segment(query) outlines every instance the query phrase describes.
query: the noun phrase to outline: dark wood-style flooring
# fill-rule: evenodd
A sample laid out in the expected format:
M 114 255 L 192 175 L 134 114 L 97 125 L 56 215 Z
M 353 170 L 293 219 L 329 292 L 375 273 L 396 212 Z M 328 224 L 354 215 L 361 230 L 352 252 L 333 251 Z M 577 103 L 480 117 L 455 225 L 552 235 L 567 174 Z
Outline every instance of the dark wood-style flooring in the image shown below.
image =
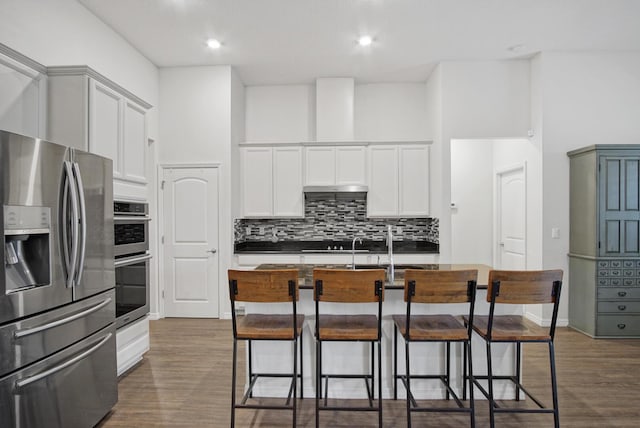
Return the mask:
M 140 364 L 119 380 L 119 402 L 101 424 L 101 428 L 125 427 L 228 427 L 230 422 L 231 357 L 232 342 L 231 323 L 227 320 L 193 319 L 165 319 L 151 322 L 151 349 Z M 559 328 L 556 340 L 561 427 L 640 427 L 640 339 L 596 340 L 567 328 Z M 546 402 L 550 402 L 547 346 L 524 345 L 524 384 Z M 291 413 L 287 411 L 243 410 L 237 412 L 237 427 L 276 427 L 291 426 Z M 322 412 L 321 425 L 328 427 L 355 427 L 378 426 L 376 413 Z M 427 413 L 414 416 L 414 427 L 468 427 L 468 419 L 465 415 Z M 551 415 L 517 415 L 503 414 L 496 416 L 496 425 L 502 427 L 553 427 Z M 406 427 L 405 401 L 384 400 L 384 427 Z M 314 399 L 299 400 L 298 427 L 314 427 Z M 486 400 L 477 400 L 477 427 L 488 427 L 488 409 Z M 475 367 L 479 374 L 484 367 Z M 242 360 L 238 368 L 245 367 Z

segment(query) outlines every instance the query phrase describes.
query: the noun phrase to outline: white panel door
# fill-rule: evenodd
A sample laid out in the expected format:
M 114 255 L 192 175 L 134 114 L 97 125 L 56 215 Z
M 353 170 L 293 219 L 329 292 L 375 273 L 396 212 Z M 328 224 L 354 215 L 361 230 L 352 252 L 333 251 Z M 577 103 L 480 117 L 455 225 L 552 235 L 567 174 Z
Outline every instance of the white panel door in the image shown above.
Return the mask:
M 164 172 L 163 213 L 164 259 L 165 317 L 192 317 L 215 318 L 219 316 L 218 285 L 219 256 L 217 252 L 218 244 L 218 168 L 166 168 Z
M 266 217 L 271 216 L 273 212 L 272 165 L 272 151 L 271 147 L 246 147 L 241 150 L 242 192 L 242 209 L 244 217 Z
M 121 96 L 110 89 L 93 80 L 90 80 L 90 97 L 89 140 L 89 151 L 106 157 L 112 159 L 114 169 L 113 174 L 114 178 L 122 178 L 122 160 L 119 155 L 122 138 L 121 132 L 122 108 Z
M 524 165 L 497 173 L 497 204 L 498 208 L 497 225 L 498 238 L 497 259 L 499 269 L 514 270 L 526 270 L 526 175 Z
M 125 179 L 139 182 L 146 183 L 145 164 L 145 158 L 147 138 L 146 133 L 146 110 L 139 106 L 127 100 L 124 104 L 124 130 L 123 153 L 123 170 Z
M 283 217 L 299 217 L 303 216 L 303 196 L 302 173 L 302 151 L 300 147 L 277 147 L 273 149 L 273 215 Z
M 366 155 L 365 146 L 344 146 L 335 148 L 336 176 L 336 185 L 362 185 L 366 184 Z
M 335 148 L 332 146 L 319 146 L 315 147 L 305 147 L 305 185 L 334 185 L 336 172 L 335 167 Z
M 429 147 L 422 145 L 413 145 L 409 146 L 399 146 L 399 215 L 404 216 L 427 216 L 429 212 Z
M 398 151 L 396 146 L 379 146 L 375 145 L 370 147 L 369 176 L 369 189 L 367 197 L 367 206 L 368 216 L 373 217 L 398 216 L 398 193 L 399 189 L 398 176 Z

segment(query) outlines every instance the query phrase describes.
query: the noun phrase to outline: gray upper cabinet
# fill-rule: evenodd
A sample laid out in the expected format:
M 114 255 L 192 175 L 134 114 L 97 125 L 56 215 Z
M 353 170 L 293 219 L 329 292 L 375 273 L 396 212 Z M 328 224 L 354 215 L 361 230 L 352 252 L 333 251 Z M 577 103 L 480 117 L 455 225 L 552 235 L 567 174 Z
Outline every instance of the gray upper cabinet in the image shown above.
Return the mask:
M 600 229 L 599 250 L 600 256 L 610 256 L 633 257 L 640 256 L 640 193 L 640 151 L 632 155 L 624 156 L 617 154 L 603 154 L 599 156 L 599 181 Z

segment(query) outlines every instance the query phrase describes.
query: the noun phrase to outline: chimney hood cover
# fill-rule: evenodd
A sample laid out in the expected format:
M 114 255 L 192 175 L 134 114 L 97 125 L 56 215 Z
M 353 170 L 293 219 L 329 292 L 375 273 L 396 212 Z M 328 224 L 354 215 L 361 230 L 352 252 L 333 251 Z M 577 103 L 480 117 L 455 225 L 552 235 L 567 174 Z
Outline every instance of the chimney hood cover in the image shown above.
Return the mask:
M 303 192 L 307 198 L 347 198 L 351 199 L 358 198 L 365 198 L 369 187 L 365 185 L 325 185 L 319 186 L 315 186 L 303 186 Z

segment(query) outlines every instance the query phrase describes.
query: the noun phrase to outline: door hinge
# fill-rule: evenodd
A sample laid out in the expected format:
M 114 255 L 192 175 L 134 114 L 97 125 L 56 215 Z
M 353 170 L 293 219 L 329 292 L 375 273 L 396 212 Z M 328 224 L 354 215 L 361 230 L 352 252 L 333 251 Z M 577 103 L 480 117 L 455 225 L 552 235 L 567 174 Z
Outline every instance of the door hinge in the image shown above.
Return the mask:
M 165 296 L 165 293 L 163 289 L 161 294 L 162 298 L 163 300 Z
M 164 190 L 165 184 L 165 180 L 162 180 L 161 183 L 161 190 Z
M 161 238 L 161 243 L 164 244 L 165 240 L 163 235 Z
M 601 241 L 598 241 L 598 247 L 600 250 L 601 246 Z

